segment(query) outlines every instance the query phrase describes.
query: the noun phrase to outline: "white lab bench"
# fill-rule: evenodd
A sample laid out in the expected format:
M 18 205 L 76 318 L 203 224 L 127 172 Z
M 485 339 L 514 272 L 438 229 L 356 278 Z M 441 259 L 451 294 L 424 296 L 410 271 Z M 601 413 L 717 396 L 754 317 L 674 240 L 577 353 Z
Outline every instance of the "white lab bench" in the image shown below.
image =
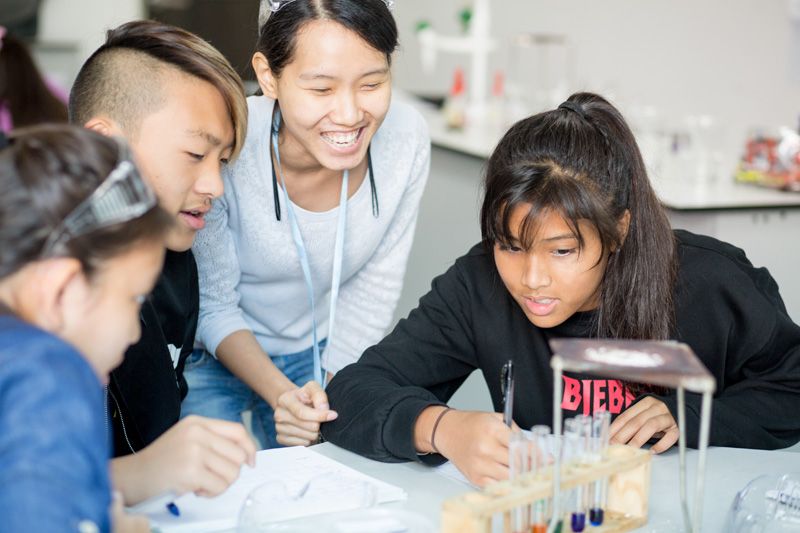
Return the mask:
M 702 532 L 721 532 L 727 514 L 735 496 L 749 481 L 760 475 L 776 476 L 796 471 L 800 460 L 794 450 L 772 451 L 711 447 L 708 453 L 702 525 Z M 441 506 L 444 500 L 474 489 L 451 478 L 437 474 L 435 470 L 417 463 L 381 463 L 361 457 L 329 443 L 314 446 L 314 450 L 366 474 L 403 488 L 408 494 L 408 500 L 384 505 L 390 508 L 406 509 L 425 515 L 433 524 L 440 525 Z M 649 504 L 649 516 L 647 525 L 635 531 L 642 533 L 679 533 L 684 532 L 679 495 L 679 460 L 677 448 L 673 447 L 665 453 L 653 457 Z M 697 464 L 697 450 L 687 450 L 687 474 L 689 494 L 694 494 L 694 483 Z

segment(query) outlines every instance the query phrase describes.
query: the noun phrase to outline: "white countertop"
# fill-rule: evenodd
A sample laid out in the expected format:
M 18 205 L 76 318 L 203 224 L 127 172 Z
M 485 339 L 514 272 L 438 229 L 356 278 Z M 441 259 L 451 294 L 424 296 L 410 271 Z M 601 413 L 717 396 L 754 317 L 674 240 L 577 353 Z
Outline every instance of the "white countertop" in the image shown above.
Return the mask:
M 800 454 L 794 452 L 797 446 L 790 451 L 771 451 L 729 448 L 710 448 L 708 454 L 702 531 L 714 533 L 720 531 L 735 494 L 754 478 L 762 474 L 775 475 L 796 472 L 800 469 Z M 315 446 L 314 450 L 364 473 L 403 488 L 408 494 L 408 500 L 384 505 L 417 512 L 424 515 L 435 524 L 440 524 L 441 505 L 444 500 L 472 489 L 467 485 L 438 473 L 434 469 L 415 463 L 381 463 L 361 457 L 329 443 Z M 641 533 L 678 533 L 683 531 L 680 508 L 678 474 L 678 449 L 674 447 L 666 453 L 653 457 L 648 526 L 635 530 Z M 697 458 L 697 450 L 688 450 L 687 457 L 689 494 L 694 495 L 694 475 Z
M 461 130 L 451 129 L 446 126 L 442 113 L 434 105 L 404 93 L 394 95 L 412 105 L 422 114 L 428 124 L 433 145 L 449 149 L 482 159 L 488 158 L 502 135 L 502 131 L 491 131 L 484 128 L 472 127 L 467 127 Z
M 681 211 L 757 209 L 770 208 L 800 208 L 800 193 L 779 191 L 750 184 L 733 182 L 732 178 L 728 180 L 723 180 L 710 183 L 694 183 L 663 179 L 653 180 L 653 185 L 663 204 L 669 209 Z
M 779 191 L 748 184 L 737 183 L 731 179 L 719 179 L 712 183 L 696 183 L 689 180 L 674 179 L 666 176 L 653 180 L 653 184 L 664 205 L 669 209 L 679 211 L 693 211 L 790 208 L 800 208 L 800 193 Z M 477 127 L 468 127 L 463 130 L 454 130 L 446 127 L 442 114 L 435 106 L 406 95 L 399 95 L 404 99 L 416 107 L 427 121 L 433 145 L 465 154 L 483 160 L 488 158 L 502 135 L 503 131 L 493 131 Z

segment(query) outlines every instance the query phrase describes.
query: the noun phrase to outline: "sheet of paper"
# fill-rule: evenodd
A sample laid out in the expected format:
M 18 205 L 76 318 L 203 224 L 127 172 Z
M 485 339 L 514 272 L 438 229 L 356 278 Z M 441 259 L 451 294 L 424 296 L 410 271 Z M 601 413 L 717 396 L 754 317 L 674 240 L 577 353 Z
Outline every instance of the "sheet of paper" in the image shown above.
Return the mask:
M 437 467 L 435 467 L 436 474 L 444 476 L 456 481 L 460 482 L 470 487 L 477 488 L 469 483 L 467 479 L 456 467 L 452 462 L 448 461 Z
M 257 487 L 282 482 L 288 495 L 304 495 L 292 504 L 292 512 L 308 515 L 344 510 L 351 503 L 359 481 L 366 481 L 375 487 L 377 504 L 405 499 L 407 495 L 403 489 L 368 476 L 305 447 L 289 447 L 258 452 L 255 468 L 243 467 L 239 479 L 223 494 L 215 498 L 200 498 L 190 493 L 174 500 L 180 511 L 180 517 L 173 516 L 165 509 L 147 515 L 152 525 L 165 533 L 216 531 L 237 527 L 240 510 L 248 495 Z M 308 489 L 309 480 L 313 489 Z

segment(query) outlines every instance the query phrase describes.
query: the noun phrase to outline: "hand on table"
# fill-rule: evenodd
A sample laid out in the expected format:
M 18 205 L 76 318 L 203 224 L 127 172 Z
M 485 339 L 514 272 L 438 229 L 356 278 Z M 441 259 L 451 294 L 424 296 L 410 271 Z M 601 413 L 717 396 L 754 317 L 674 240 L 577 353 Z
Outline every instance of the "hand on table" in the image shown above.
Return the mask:
M 641 400 L 620 414 L 611 424 L 609 434 L 611 444 L 626 444 L 639 448 L 653 437 L 660 438 L 651 448 L 651 452 L 656 453 L 664 452 L 677 442 L 679 435 L 678 425 L 666 405 L 661 401 L 653 397 L 646 397 Z

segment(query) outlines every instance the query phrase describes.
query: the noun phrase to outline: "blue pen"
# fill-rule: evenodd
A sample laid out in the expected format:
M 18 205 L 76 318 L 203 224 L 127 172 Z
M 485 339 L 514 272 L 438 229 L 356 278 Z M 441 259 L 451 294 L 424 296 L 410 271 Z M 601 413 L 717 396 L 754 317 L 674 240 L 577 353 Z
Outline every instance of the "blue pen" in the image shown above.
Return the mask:
M 167 510 L 174 516 L 179 517 L 180 515 L 180 511 L 176 504 L 173 502 L 169 502 L 166 506 Z
M 178 496 L 174 491 L 167 491 L 166 492 L 156 495 L 136 505 L 129 507 L 128 511 L 134 514 L 148 514 L 161 512 L 166 508 L 172 514 L 177 516 L 177 513 L 172 511 L 170 507 Z M 179 512 L 177 506 L 175 506 L 175 510 Z

